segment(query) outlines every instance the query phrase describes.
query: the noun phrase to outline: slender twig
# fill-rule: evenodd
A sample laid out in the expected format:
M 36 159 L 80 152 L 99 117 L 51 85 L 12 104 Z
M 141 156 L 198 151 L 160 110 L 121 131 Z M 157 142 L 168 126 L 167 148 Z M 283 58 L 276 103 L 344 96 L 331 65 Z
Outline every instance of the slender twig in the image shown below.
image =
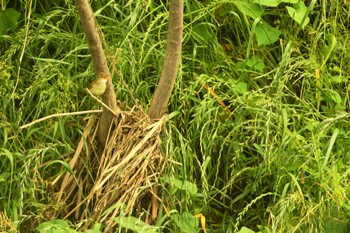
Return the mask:
M 115 116 L 119 115 L 118 114 L 118 111 L 115 111 L 113 110 L 100 100 L 95 96 L 92 94 L 88 88 L 86 88 L 86 90 L 92 98 L 93 98 L 99 103 L 107 109 Z
M 43 117 L 33 121 L 33 122 L 26 124 L 20 127 L 20 129 L 23 129 L 40 122 L 47 120 L 51 118 L 65 116 L 78 115 L 94 113 L 99 113 L 103 111 L 101 110 L 87 110 L 89 111 L 84 111 L 65 113 L 54 114 L 47 116 Z M 107 109 L 114 115 L 117 116 L 118 114 L 118 112 L 114 111 L 105 104 L 91 93 L 88 89 L 86 89 L 87 91 L 91 96 L 93 98 Z
M 101 110 L 88 110 L 86 111 L 73 112 L 65 113 L 60 113 L 54 114 L 47 116 L 38 119 L 33 121 L 33 122 L 26 124 L 20 127 L 20 129 L 23 129 L 40 122 L 47 120 L 51 118 L 65 116 L 79 115 L 86 114 L 95 113 L 99 113 L 103 111 Z

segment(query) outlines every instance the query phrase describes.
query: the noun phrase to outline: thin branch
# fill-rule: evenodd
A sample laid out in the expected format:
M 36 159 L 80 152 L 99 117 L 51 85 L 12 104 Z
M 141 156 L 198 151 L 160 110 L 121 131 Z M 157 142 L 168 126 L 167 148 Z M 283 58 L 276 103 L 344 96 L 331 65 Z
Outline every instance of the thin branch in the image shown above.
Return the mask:
M 112 109 L 104 103 L 91 93 L 89 89 L 87 87 L 86 90 L 92 98 L 93 98 L 104 107 L 110 111 L 113 115 L 118 116 L 118 112 L 119 112 L 121 111 L 117 111 L 120 109 L 114 110 Z
M 68 116 L 77 115 L 89 114 L 94 113 L 99 113 L 103 111 L 101 110 L 88 110 L 86 111 L 72 112 L 66 113 L 62 113 L 54 114 L 47 116 L 38 119 L 33 121 L 33 122 L 26 124 L 20 127 L 20 129 L 28 128 L 28 127 L 40 122 L 56 117 Z

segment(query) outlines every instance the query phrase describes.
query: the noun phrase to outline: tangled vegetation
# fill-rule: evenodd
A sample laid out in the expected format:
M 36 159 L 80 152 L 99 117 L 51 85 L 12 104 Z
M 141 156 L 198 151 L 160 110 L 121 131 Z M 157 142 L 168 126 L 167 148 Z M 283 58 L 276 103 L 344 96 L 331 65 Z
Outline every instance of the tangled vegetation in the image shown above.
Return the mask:
M 344 233 L 350 231 L 350 104 L 349 100 L 350 88 L 350 4 L 348 0 L 285 0 L 281 1 L 265 0 L 200 0 L 184 2 L 184 28 L 180 70 L 167 112 L 167 120 L 162 137 L 162 150 L 168 160 L 157 182 L 160 203 L 157 220 L 148 220 L 148 208 L 139 209 L 114 217 L 117 224 L 116 232 L 124 232 L 129 229 L 135 232 L 265 232 L 311 232 Z M 63 232 L 81 231 L 85 221 L 57 218 L 55 212 L 63 203 L 55 203 L 53 197 L 58 189 L 53 184 L 58 176 L 70 171 L 69 164 L 86 125 L 86 115 L 74 115 L 50 119 L 20 130 L 23 125 L 52 114 L 100 109 L 100 105 L 86 93 L 85 89 L 94 76 L 90 53 L 72 0 L 43 1 L 35 0 L 1 0 L 0 17 L 0 232 L 27 232 L 36 228 L 40 233 L 59 228 Z M 112 75 L 118 101 L 131 108 L 135 105 L 147 110 L 159 78 L 165 54 L 168 9 L 168 1 L 125 0 L 97 1 L 91 1 L 101 32 L 104 48 Z M 89 232 L 102 232 L 103 224 L 100 220 L 116 207 L 111 206 L 89 228 Z M 126 203 L 116 203 L 122 210 Z

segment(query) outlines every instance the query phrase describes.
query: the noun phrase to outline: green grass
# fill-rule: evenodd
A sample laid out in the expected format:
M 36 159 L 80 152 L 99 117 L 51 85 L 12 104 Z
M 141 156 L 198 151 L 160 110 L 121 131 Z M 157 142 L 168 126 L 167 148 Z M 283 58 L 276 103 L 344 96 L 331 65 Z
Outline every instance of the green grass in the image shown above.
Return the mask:
M 168 109 L 169 119 L 163 137 L 164 150 L 169 160 L 164 177 L 161 181 L 163 207 L 155 228 L 160 232 L 185 232 L 185 221 L 189 224 L 189 232 L 200 232 L 200 224 L 193 216 L 201 212 L 206 218 L 207 232 L 237 232 L 243 227 L 263 232 L 349 232 L 350 206 L 349 198 L 350 128 L 349 80 L 350 70 L 349 5 L 344 1 L 329 0 L 317 1 L 310 15 L 310 23 L 297 34 L 298 26 L 287 13 L 283 4 L 276 8 L 267 8 L 263 17 L 265 21 L 279 28 L 282 33 L 278 41 L 270 45 L 259 45 L 251 31 L 254 20 L 242 14 L 231 0 L 185 1 L 184 35 L 181 67 Z M 47 3 L 34 0 L 30 9 L 28 1 L 9 1 L 6 7 L 13 7 L 22 14 L 16 28 L 0 38 L 0 188 L 0 211 L 6 214 L 11 224 L 18 230 L 51 220 L 49 212 L 54 210 L 56 203 L 52 203 L 53 188 L 50 183 L 66 169 L 58 160 L 68 164 L 85 127 L 84 116 L 54 118 L 37 124 L 27 129 L 19 130 L 19 126 L 50 114 L 100 108 L 83 90 L 95 76 L 88 48 L 72 1 L 58 1 Z M 138 104 L 147 109 L 160 74 L 165 52 L 168 3 L 159 1 L 94 1 L 93 7 L 104 38 L 105 51 L 112 72 L 118 99 L 130 106 Z M 244 65 L 244 59 L 258 57 L 264 64 L 263 68 Z M 80 224 L 70 220 L 70 228 L 78 228 Z M 220 101 L 210 93 L 203 83 L 210 87 Z M 136 217 L 144 220 L 146 209 L 141 215 Z M 10 229 L 0 224 L 0 231 Z M 179 185 L 179 181 L 187 181 L 186 186 Z M 22 49 L 25 54 L 20 63 Z M 117 74 L 116 69 L 120 70 L 122 77 Z M 32 14 L 28 23 L 29 9 Z M 315 74 L 319 68 L 320 78 Z M 220 105 L 221 100 L 228 108 Z M 124 232 L 121 226 L 117 232 Z

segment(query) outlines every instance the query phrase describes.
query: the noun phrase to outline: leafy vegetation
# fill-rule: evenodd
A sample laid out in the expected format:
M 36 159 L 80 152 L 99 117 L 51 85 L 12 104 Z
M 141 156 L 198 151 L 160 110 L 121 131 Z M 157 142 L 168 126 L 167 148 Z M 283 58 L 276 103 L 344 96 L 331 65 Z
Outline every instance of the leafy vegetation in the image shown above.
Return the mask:
M 226 0 L 185 1 L 184 31 L 182 61 L 178 79 L 168 109 L 169 119 L 162 139 L 168 162 L 159 185 L 162 191 L 158 220 L 151 225 L 146 222 L 146 208 L 137 216 L 118 216 L 115 220 L 120 224 L 116 232 L 125 232 L 125 228 L 137 232 L 197 232 L 204 228 L 209 232 L 348 232 L 350 215 L 350 168 L 350 106 L 349 102 L 350 52 L 350 6 L 348 1 L 332 0 L 328 1 Z M 94 72 L 86 41 L 81 29 L 74 4 L 72 0 L 42 1 L 33 0 L 13 1 L 3 0 L 0 15 L 0 156 L 0 231 L 10 232 L 36 230 L 43 232 L 73 232 L 80 229 L 81 223 L 72 220 L 51 219 L 52 214 L 60 203 L 54 203 L 52 197 L 56 191 L 53 182 L 57 176 L 65 172 L 85 126 L 84 116 L 71 116 L 51 119 L 21 130 L 20 126 L 50 114 L 95 109 L 100 106 L 85 93 L 84 89 L 93 78 Z M 128 106 L 139 105 L 147 109 L 160 74 L 165 52 L 168 1 L 93 1 L 92 5 L 102 32 L 105 50 L 112 71 L 118 99 Z M 88 231 L 101 232 L 103 227 L 98 222 Z M 207 224 L 200 225 L 204 215 Z

